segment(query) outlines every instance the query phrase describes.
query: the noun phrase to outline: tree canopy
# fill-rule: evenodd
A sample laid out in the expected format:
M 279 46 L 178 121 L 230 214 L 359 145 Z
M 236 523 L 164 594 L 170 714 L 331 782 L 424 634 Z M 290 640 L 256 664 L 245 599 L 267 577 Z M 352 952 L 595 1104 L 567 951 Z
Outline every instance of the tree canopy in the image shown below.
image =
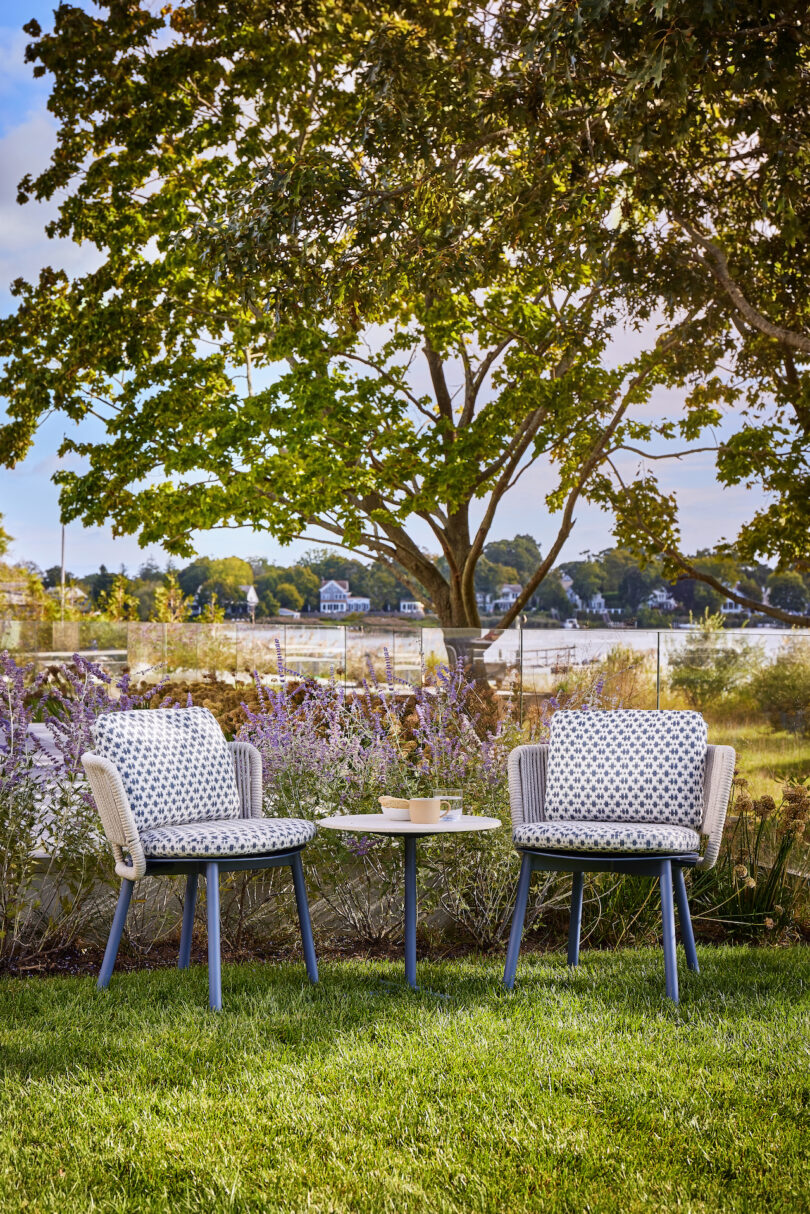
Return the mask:
M 0 326 L 10 420 L 0 436 L 0 456 L 12 463 L 26 452 L 41 418 L 55 409 L 80 426 L 64 445 L 84 458 L 84 470 L 59 473 L 64 516 L 132 532 L 188 555 L 195 529 L 249 524 L 286 540 L 313 533 L 376 559 L 451 626 L 478 624 L 474 577 L 502 499 L 537 460 L 549 468 L 544 509 L 555 517 L 556 534 L 503 624 L 515 617 L 553 567 L 574 524 L 578 501 L 589 498 L 618 511 L 619 536 L 683 572 L 673 505 L 649 475 L 622 479 L 617 457 L 659 437 L 694 441 L 743 395 L 753 419 L 717 455 L 728 483 L 754 476 L 779 496 L 784 538 L 766 549 L 788 564 L 800 561 L 801 470 L 797 446 L 804 349 L 785 340 L 749 325 L 738 341 L 715 255 L 684 227 L 709 240 L 706 214 L 695 210 L 750 127 L 726 117 L 746 111 L 747 90 L 714 70 L 744 63 L 754 5 L 736 5 L 729 35 L 702 7 L 600 3 L 542 8 L 507 2 L 494 16 L 469 3 L 335 4 L 188 1 L 165 9 L 109 1 L 98 16 L 61 4 L 51 33 L 29 23 L 34 71 L 54 76 L 50 107 L 59 122 L 57 148 L 46 172 L 22 182 L 20 198 L 63 195 L 53 233 L 95 243 L 104 256 L 98 269 L 73 279 L 46 267 L 36 284 L 14 283 L 19 309 Z M 764 42 L 780 46 L 791 88 L 777 89 L 762 66 L 755 83 L 797 134 L 805 67 L 803 35 L 790 15 L 765 22 Z M 693 150 L 705 146 L 705 176 L 656 236 L 656 172 L 676 186 Z M 620 321 L 638 325 L 658 319 L 647 349 L 617 364 L 610 342 Z M 684 413 L 656 422 L 643 409 L 659 382 L 684 388 Z M 780 289 L 800 338 L 803 323 L 797 278 L 787 271 Z M 763 524 L 755 520 L 735 543 L 762 552 Z M 682 110 L 674 161 L 667 160 L 665 129 Z M 677 30 L 658 71 L 656 37 L 673 22 Z M 741 185 L 728 222 L 741 237 L 745 215 Z M 103 438 L 86 438 L 80 424 L 92 415 L 104 420 Z M 422 547 L 414 527 L 423 527 L 443 564 Z M 729 354 L 738 359 L 732 379 L 718 369 Z M 776 166 L 759 193 L 783 186 Z M 759 414 L 774 399 L 776 412 L 766 425 Z M 801 211 L 799 193 L 791 187 L 792 215 Z M 696 24 L 687 38 L 680 11 Z M 795 242 L 800 221 L 784 226 Z

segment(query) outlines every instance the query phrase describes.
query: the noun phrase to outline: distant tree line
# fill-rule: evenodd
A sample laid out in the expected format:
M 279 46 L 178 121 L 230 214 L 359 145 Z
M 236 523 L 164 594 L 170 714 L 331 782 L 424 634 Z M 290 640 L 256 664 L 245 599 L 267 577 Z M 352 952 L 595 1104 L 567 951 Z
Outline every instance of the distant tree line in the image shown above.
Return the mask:
M 66 603 L 61 603 L 61 567 L 56 565 L 42 571 L 32 564 L 0 564 L 0 608 L 5 617 L 50 618 L 92 616 L 112 620 L 181 622 L 192 619 L 212 621 L 246 615 L 246 590 L 252 586 L 257 598 L 255 619 L 275 618 L 283 610 L 317 615 L 320 586 L 329 579 L 348 581 L 352 595 L 369 598 L 372 613 L 398 612 L 401 600 L 413 598 L 412 591 L 381 562 L 365 562 L 324 549 L 311 549 L 290 566 L 275 564 L 263 557 L 198 558 L 183 567 L 148 560 L 132 575 L 123 567 L 114 572 L 102 564 L 96 572 L 79 578 L 66 571 Z M 604 613 L 588 609 L 595 595 L 600 595 L 612 617 L 651 627 L 666 627 L 677 617 L 715 615 L 723 607 L 724 597 L 701 579 L 686 577 L 671 582 L 658 560 L 646 561 L 628 549 L 616 547 L 557 565 L 534 592 L 524 612 L 529 621 L 560 620 L 577 614 L 594 617 Z M 726 585 L 737 586 L 754 602 L 768 601 L 794 613 L 804 611 L 810 599 L 810 576 L 793 571 L 776 572 L 764 564 L 753 565 L 704 549 L 690 558 L 696 567 Z M 505 586 L 524 586 L 543 557 L 536 540 L 528 534 L 488 542 L 477 566 L 475 587 L 484 617 Z M 665 613 L 648 604 L 651 593 L 664 588 L 678 606 Z M 446 573 L 444 558 L 434 557 L 435 564 Z M 424 601 L 426 615 L 434 614 L 434 604 Z

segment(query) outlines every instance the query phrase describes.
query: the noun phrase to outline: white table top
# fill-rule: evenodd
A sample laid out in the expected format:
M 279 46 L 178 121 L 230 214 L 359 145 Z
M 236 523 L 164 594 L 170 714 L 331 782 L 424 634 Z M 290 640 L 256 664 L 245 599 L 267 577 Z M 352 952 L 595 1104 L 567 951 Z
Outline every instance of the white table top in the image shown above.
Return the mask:
M 435 824 L 423 824 L 406 821 L 396 821 L 388 818 L 381 814 L 354 814 L 356 815 L 334 816 L 318 821 L 318 828 L 351 832 L 389 834 L 393 835 L 463 833 L 491 830 L 503 826 L 499 819 L 483 816 L 465 815 L 454 821 L 440 821 Z

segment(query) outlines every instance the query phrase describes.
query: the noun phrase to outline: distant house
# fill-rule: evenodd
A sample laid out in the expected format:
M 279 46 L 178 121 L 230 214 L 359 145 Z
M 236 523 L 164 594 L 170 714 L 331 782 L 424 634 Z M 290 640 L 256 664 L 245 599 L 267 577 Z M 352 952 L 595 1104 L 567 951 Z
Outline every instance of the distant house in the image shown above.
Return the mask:
M 64 596 L 65 605 L 75 609 L 82 610 L 86 607 L 88 597 L 85 591 L 76 586 L 65 585 Z M 48 594 L 61 604 L 61 585 L 48 588 Z
M 27 608 L 31 603 L 32 599 L 28 583 L 23 580 L 8 580 L 0 583 L 0 597 L 7 608 Z
M 500 587 L 499 596 L 491 601 L 491 610 L 495 612 L 501 612 L 509 610 L 517 600 L 522 591 L 523 587 L 519 584 L 505 584 Z
M 301 612 L 287 608 L 281 607 L 278 612 L 278 616 L 291 619 L 298 620 L 301 618 Z
M 223 604 L 226 619 L 249 619 L 255 623 L 255 610 L 260 600 L 254 586 L 245 584 L 238 587 L 244 597 L 240 599 L 226 600 Z
M 415 618 L 421 618 L 425 615 L 424 605 L 421 601 L 415 600 L 401 600 L 399 604 L 399 614 Z
M 752 613 L 750 609 L 743 606 L 733 600 L 726 598 L 722 604 L 720 609 L 721 613 L 728 615 L 733 614 L 740 614 L 750 617 Z M 739 591 L 739 586 L 735 585 L 734 589 Z
M 351 595 L 348 580 L 330 579 L 323 582 L 319 590 L 320 610 L 321 614 L 339 615 L 354 612 L 370 612 L 370 601 L 367 597 Z
M 647 597 L 645 601 L 646 605 L 653 609 L 663 611 L 674 611 L 678 609 L 678 604 L 668 589 L 664 587 L 660 587 L 653 590 Z
M 560 575 L 560 581 L 563 589 L 570 603 L 577 609 L 582 609 L 583 605 L 581 598 L 573 589 L 573 580 L 567 572 L 561 570 Z

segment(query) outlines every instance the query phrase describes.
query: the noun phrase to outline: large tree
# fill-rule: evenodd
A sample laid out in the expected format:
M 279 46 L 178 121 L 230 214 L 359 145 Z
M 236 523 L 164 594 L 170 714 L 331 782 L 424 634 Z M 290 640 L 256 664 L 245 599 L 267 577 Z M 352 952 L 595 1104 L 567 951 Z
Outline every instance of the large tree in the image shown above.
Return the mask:
M 731 410 L 739 422 L 720 442 L 697 444 L 715 452 L 719 483 L 755 487 L 766 501 L 726 543 L 727 554 L 748 565 L 774 559 L 782 571 L 810 569 L 810 303 L 806 286 L 810 272 L 810 30 L 806 0 L 707 2 L 701 0 L 591 0 L 542 7 L 517 1 L 501 10 L 510 47 L 500 87 L 518 100 L 525 122 L 543 127 L 547 107 L 559 102 L 569 138 L 587 145 L 588 172 L 598 178 L 608 167 L 620 184 L 621 202 L 615 216 L 617 245 L 627 253 L 614 259 L 629 307 L 640 323 L 658 318 L 686 327 L 680 362 L 684 383 L 692 383 L 696 405 L 707 384 L 711 388 L 700 421 L 721 423 Z M 652 471 L 629 484 L 616 467 L 606 498 L 619 513 L 618 536 L 660 556 L 668 576 L 694 578 L 745 607 L 758 608 L 757 596 L 686 555 L 680 541 L 676 499 L 662 490 Z M 771 602 L 760 609 L 786 622 L 809 624 L 806 609 Z M 660 452 L 638 444 L 638 455 L 654 461 Z M 698 427 L 684 431 L 687 438 L 697 439 Z
M 8 463 L 26 453 L 40 419 L 56 408 L 79 425 L 92 413 L 104 421 L 104 437 L 71 436 L 65 446 L 85 457 L 86 471 L 60 473 L 64 518 L 103 523 L 185 554 L 197 528 L 250 524 L 286 540 L 314 532 L 376 559 L 428 599 L 447 626 L 477 625 L 474 578 L 500 503 L 530 465 L 543 458 L 550 468 L 543 509 L 556 515 L 556 534 L 503 625 L 515 617 L 557 560 L 583 497 L 619 505 L 625 521 L 645 503 L 636 531 L 646 537 L 656 491 L 646 481 L 617 490 L 608 472 L 623 447 L 654 438 L 659 428 L 639 415 L 656 382 L 691 383 L 681 430 L 690 438 L 711 421 L 730 388 L 711 372 L 723 351 L 715 333 L 698 359 L 683 344 L 695 339 L 696 311 L 674 312 L 645 353 L 617 365 L 608 345 L 631 289 L 636 250 L 615 223 L 627 186 L 583 119 L 582 81 L 562 58 L 546 61 L 542 95 L 526 44 L 535 10 L 503 5 L 500 22 L 475 5 L 422 2 L 380 6 L 189 2 L 155 13 L 144 3 L 103 3 L 101 18 L 62 4 L 52 34 L 28 25 L 35 72 L 54 75 L 50 107 L 60 125 L 50 168 L 21 186 L 21 200 L 64 194 L 53 232 L 95 244 L 103 255 L 99 269 L 73 279 L 47 268 L 37 284 L 15 283 L 19 309 L 0 326 L 10 418 L 0 451 Z M 419 542 L 417 524 L 446 561 L 446 575 Z

